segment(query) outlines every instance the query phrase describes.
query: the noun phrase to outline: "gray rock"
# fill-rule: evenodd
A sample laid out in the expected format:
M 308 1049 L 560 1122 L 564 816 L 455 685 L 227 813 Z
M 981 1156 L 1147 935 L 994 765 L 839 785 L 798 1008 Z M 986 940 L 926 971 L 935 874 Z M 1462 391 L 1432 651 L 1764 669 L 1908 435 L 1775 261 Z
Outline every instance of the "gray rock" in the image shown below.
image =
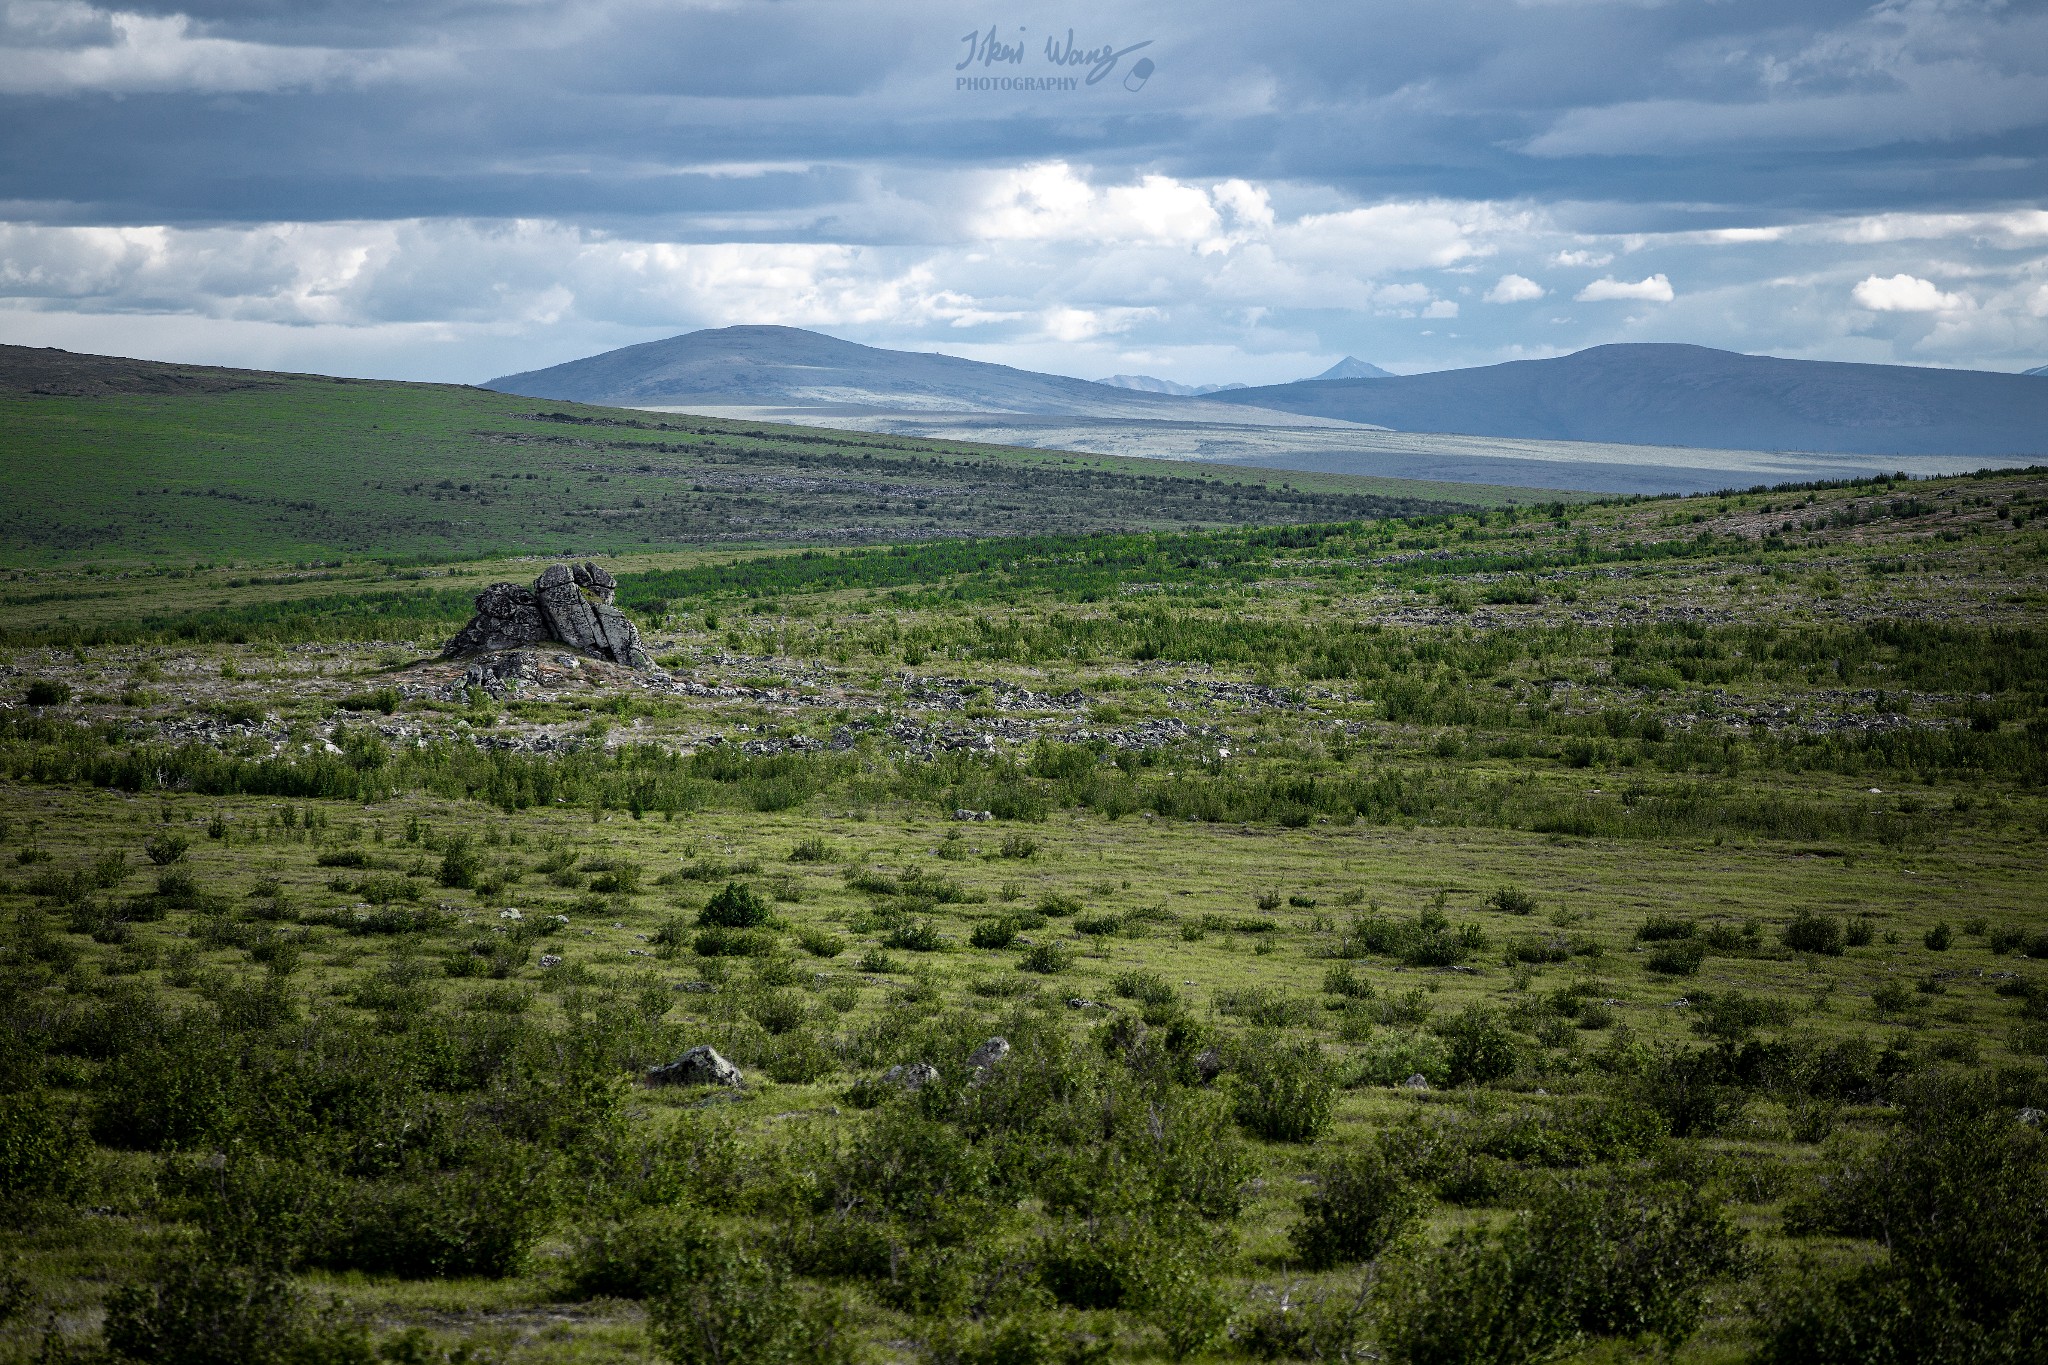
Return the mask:
M 591 563 L 576 567 L 553 565 L 542 572 L 531 590 L 508 583 L 493 584 L 476 597 L 476 615 L 449 643 L 443 653 L 448 657 L 505 650 L 554 640 L 589 655 L 634 668 L 652 668 L 652 661 L 642 648 L 637 627 L 613 605 L 617 582 L 608 572 Z
M 563 960 L 560 955 L 552 954 L 542 954 L 539 960 L 540 969 L 550 969 L 560 965 Z
M 1211 1048 L 1199 1053 L 1194 1060 L 1194 1068 L 1201 1082 L 1206 1085 L 1214 1081 L 1224 1068 L 1224 1059 L 1218 1050 Z
M 485 588 L 474 600 L 475 616 L 450 642 L 443 652 L 446 657 L 501 651 L 548 641 L 551 637 L 534 592 L 512 583 L 496 583 Z
M 690 1049 L 674 1062 L 650 1068 L 647 1074 L 649 1082 L 657 1084 L 712 1085 L 737 1088 L 744 1082 L 741 1070 L 708 1045 L 700 1045 Z
M 967 1066 L 979 1073 L 986 1073 L 1001 1063 L 1010 1054 L 1011 1046 L 1006 1039 L 995 1035 L 979 1045 L 967 1059 Z
M 2019 1122 L 2029 1126 L 2040 1126 L 2044 1118 L 2044 1111 L 2035 1107 L 2026 1107 L 2019 1110 L 2017 1116 Z
M 892 1066 L 881 1076 L 884 1083 L 895 1085 L 909 1093 L 915 1093 L 926 1085 L 940 1080 L 940 1072 L 929 1063 L 920 1063 Z
M 1428 1091 L 1430 1087 L 1426 1077 L 1419 1073 L 1414 1073 L 1401 1083 L 1399 1088 L 1420 1091 Z

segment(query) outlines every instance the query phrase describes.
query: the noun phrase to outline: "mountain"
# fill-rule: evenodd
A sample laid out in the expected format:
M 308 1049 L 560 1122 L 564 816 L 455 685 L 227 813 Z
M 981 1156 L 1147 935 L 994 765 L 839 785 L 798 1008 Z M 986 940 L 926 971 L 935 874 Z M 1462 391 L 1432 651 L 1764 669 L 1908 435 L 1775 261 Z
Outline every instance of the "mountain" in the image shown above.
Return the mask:
M 1394 377 L 1390 371 L 1348 355 L 1344 359 L 1320 374 L 1302 382 L 1317 382 L 1344 379 L 1377 379 Z
M 2048 386 L 2018 374 L 1780 359 L 1677 344 L 1614 344 L 1555 358 L 1381 379 L 1318 380 L 1234 391 L 1211 400 L 1385 426 L 1401 431 L 1578 441 L 1883 455 L 2026 456 L 2048 453 Z
M 1150 376 L 1134 375 L 1115 375 L 1094 382 L 1107 386 L 1142 392 L 1188 397 L 1199 397 L 1218 392 L 1249 387 L 1241 383 L 1212 384 L 1192 386 Z
M 1215 408 L 1166 393 L 1140 391 L 943 355 L 872 348 L 801 329 L 777 326 L 738 326 L 694 332 L 490 381 L 483 387 L 533 397 L 628 407 L 773 407 L 865 409 L 934 413 L 994 413 L 1148 419 L 1246 421 L 1244 410 Z
M 2048 364 L 2023 371 L 2021 373 L 2028 376 L 2035 376 L 2048 377 Z

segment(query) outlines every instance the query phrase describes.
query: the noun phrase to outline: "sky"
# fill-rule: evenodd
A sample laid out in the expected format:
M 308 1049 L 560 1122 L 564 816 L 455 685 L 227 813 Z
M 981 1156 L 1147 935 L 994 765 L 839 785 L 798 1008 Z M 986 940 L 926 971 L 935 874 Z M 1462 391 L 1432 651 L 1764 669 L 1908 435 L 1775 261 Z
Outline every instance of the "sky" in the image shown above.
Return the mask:
M 1404 374 L 1554 355 L 1608 342 L 1677 341 L 1780 356 L 2014 371 L 2048 363 L 2048 0 L 1410 0 L 932 4 L 879 0 L 403 0 L 209 0 L 183 5 L 0 0 L 0 341 L 155 358 L 467 383 L 699 328 L 763 322 L 1089 378 L 1136 372 L 1189 383 L 1277 382 L 1313 374 L 1348 353 Z

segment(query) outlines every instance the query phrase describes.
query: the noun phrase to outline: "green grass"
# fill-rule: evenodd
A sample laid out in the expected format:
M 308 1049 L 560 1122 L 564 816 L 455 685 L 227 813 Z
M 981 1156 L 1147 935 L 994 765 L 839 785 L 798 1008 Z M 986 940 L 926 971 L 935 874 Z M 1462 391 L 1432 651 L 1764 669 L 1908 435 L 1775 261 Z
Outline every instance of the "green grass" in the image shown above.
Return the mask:
M 407 583 L 264 566 L 149 577 L 50 569 L 10 585 L 0 748 L 0 1076 L 100 1131 L 67 1184 L 14 1192 L 1 1245 L 23 1289 L 0 1350 L 90 1344 L 117 1289 L 161 1278 L 160 1252 L 243 1244 L 205 1189 L 285 1162 L 277 1219 L 496 1171 L 535 1170 L 554 1202 L 516 1263 L 440 1278 L 349 1266 L 372 1252 L 328 1241 L 290 1261 L 294 1284 L 400 1359 L 657 1360 L 641 1301 L 577 1296 L 600 1230 L 666 1226 L 694 1284 L 795 1317 L 837 1296 L 859 1356 L 989 1359 L 1002 1330 L 1095 1346 L 1112 1359 L 1252 1359 L 1281 1297 L 1331 1315 L 1369 1290 L 1350 1348 L 1418 1352 L 1415 1277 L 1449 1274 L 1436 1249 L 1590 1187 L 1627 1190 L 1670 1219 L 1691 1190 L 1746 1248 L 1667 1301 L 1681 1362 L 1765 1359 L 1763 1302 L 1890 1259 L 1871 1230 L 1824 1203 L 1855 1162 L 1921 1127 L 1929 1092 L 1990 1125 L 1948 1152 L 1997 1148 L 2021 1105 L 2048 1107 L 2048 906 L 2038 889 L 2048 781 L 2039 473 L 1246 530 L 1026 537 L 842 553 L 652 552 L 620 561 L 622 594 L 684 690 L 557 670 L 519 696 L 443 693 L 453 666 L 426 660 L 474 583 L 533 564 L 420 565 Z M 106 1126 L 125 1073 L 181 1019 L 242 1097 L 159 1150 Z M 1303 1234 L 1303 1195 L 1339 1155 L 1368 1190 L 1379 1150 L 1417 1219 L 1349 1260 L 1336 1233 Z M 998 1122 L 964 1071 L 968 1048 L 995 1032 L 1015 1040 L 1017 1074 L 1067 1077 L 1087 1102 L 1036 1092 Z M 708 1042 L 750 1074 L 737 1098 L 638 1085 L 638 1072 Z M 770 923 L 705 941 L 696 919 L 730 882 L 758 892 Z M 1599 1329 L 1575 1359 L 1665 1359 L 1659 1340 Z M 2032 1213 L 1957 1174 L 1966 1227 Z M 687 1242 L 701 1233 L 793 1269 L 788 1289 Z M 1137 1277 L 1122 1302 L 1075 1269 L 1099 1252 Z M 1839 953 L 1796 950 L 1785 931 L 1816 916 L 1842 931 Z M 903 1098 L 884 1073 L 926 1061 L 939 1085 Z M 1318 1049 L 1330 1084 L 1286 1069 Z M 1197 1061 L 1212 1046 L 1228 1069 L 1204 1086 Z M 162 1085 L 144 1113 L 185 1111 Z
M 1324 520 L 1535 498 L 1514 490 L 1080 455 L 583 407 L 452 386 L 251 374 L 249 386 L 225 392 L 0 397 L 0 562 L 17 565 L 380 560 L 402 564 L 508 554 L 615 554 L 720 544 L 852 544 L 949 536 Z

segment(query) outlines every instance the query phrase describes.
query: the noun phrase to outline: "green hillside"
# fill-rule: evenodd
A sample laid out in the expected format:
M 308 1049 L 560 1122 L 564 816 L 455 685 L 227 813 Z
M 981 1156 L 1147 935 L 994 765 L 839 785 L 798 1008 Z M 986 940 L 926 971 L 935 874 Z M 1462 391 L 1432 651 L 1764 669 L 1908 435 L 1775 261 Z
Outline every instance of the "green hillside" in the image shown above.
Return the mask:
M 1509 490 L 1046 452 L 583 407 L 458 387 L 176 366 L 0 347 L 0 564 L 195 558 L 259 562 L 354 557 L 462 559 L 497 553 L 606 554 L 720 544 L 861 543 L 934 537 L 1331 521 L 1535 499 Z

